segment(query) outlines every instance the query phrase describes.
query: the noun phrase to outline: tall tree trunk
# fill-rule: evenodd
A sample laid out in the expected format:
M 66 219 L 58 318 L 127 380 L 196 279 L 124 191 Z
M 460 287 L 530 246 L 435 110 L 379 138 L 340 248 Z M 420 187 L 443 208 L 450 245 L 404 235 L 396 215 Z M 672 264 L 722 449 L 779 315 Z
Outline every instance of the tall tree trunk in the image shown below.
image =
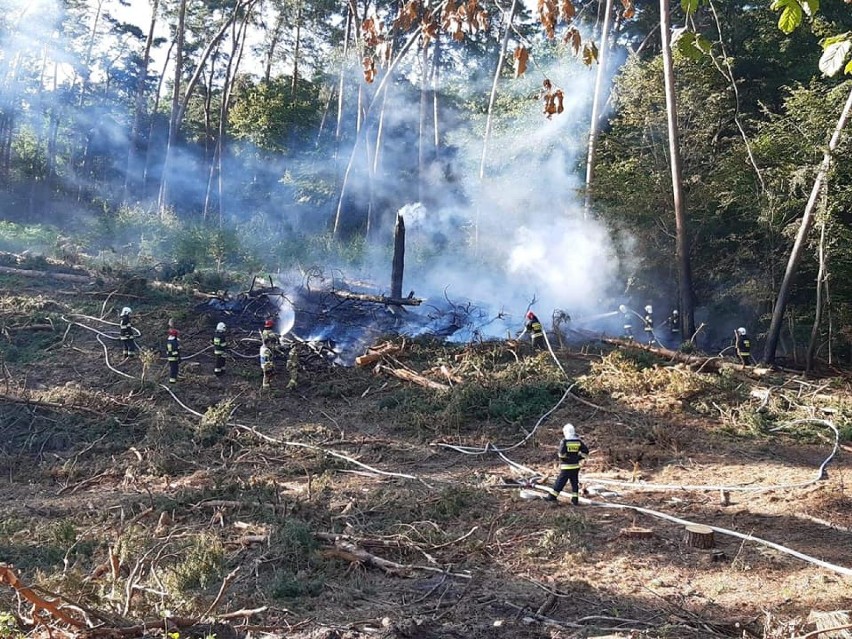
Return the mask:
M 140 139 L 139 133 L 145 109 L 145 92 L 150 61 L 150 53 L 153 45 L 155 28 L 157 21 L 159 5 L 159 0 L 152 0 L 152 16 L 142 56 L 137 67 L 137 80 L 135 93 L 133 118 L 131 127 L 123 191 L 123 199 L 126 203 L 129 194 L 131 177 L 135 172 L 134 168 L 137 158 Z M 139 177 L 137 173 L 137 182 Z
M 163 164 L 158 201 L 158 209 L 162 218 L 168 203 L 168 179 L 173 148 L 176 142 L 179 123 L 181 76 L 183 68 L 183 56 L 185 21 L 187 0 L 179 0 L 178 22 L 176 28 L 175 45 L 176 49 L 174 79 L 168 136 Z
M 275 52 L 279 43 L 284 22 L 284 13 L 282 9 L 278 14 L 270 38 L 270 43 L 266 53 L 266 59 L 264 67 L 264 81 L 267 85 L 271 80 L 271 72 L 275 57 Z
M 151 158 L 151 154 L 153 148 L 152 142 L 156 120 L 155 116 L 159 109 L 160 100 L 162 96 L 162 91 L 167 69 L 175 43 L 174 39 L 170 44 L 164 60 L 162 72 L 160 73 L 154 97 L 154 103 L 151 112 L 151 116 L 148 129 L 148 144 L 146 148 L 145 163 L 142 176 L 142 191 L 147 197 Z
M 426 147 L 428 143 L 428 131 L 427 131 L 429 115 L 429 97 L 428 90 L 429 86 L 428 47 L 422 47 L 420 62 L 421 79 L 420 86 L 419 118 L 418 137 L 418 165 L 417 194 L 419 202 L 423 202 L 426 188 L 425 184 L 426 166 L 427 162 L 426 157 Z
M 799 265 L 809 232 L 813 224 L 817 201 L 831 164 L 833 154 L 839 143 L 841 135 L 852 110 L 852 90 L 851 88 L 848 97 L 837 122 L 828 146 L 824 152 L 823 159 L 815 179 L 788 262 L 784 277 L 781 284 L 773 311 L 770 327 L 767 336 L 763 359 L 766 364 L 770 365 L 774 363 L 784 315 L 791 291 L 793 280 Z
M 694 306 L 686 211 L 682 183 L 678 124 L 673 62 L 671 50 L 670 19 L 669 0 L 660 0 L 660 23 L 666 104 L 673 200 L 676 223 L 676 248 L 679 272 L 679 289 L 680 315 L 685 333 L 691 337 L 695 332 Z
M 302 17 L 302 1 L 298 0 L 297 9 L 295 31 L 295 38 L 293 64 L 293 69 L 291 89 L 291 100 L 294 104 L 297 98 L 298 74 L 300 54 Z
M 606 75 L 606 62 L 608 57 L 613 0 L 605 0 L 604 17 L 600 40 L 598 59 L 598 66 L 594 89 L 587 156 L 584 207 L 584 217 L 588 219 L 591 215 L 592 194 L 596 156 L 596 151 L 602 100 L 603 86 Z
M 806 372 L 811 372 L 813 368 L 816 349 L 822 319 L 823 303 L 822 294 L 826 279 L 825 239 L 826 221 L 823 219 L 820 225 L 820 238 L 818 250 L 818 256 L 819 266 L 816 281 L 816 294 L 814 319 L 809 342 L 806 354 L 805 367 Z
M 435 160 L 439 159 L 440 151 L 439 104 L 438 94 L 439 78 L 440 52 L 440 39 L 435 38 L 434 45 L 432 72 L 432 105 L 434 144 Z
M 480 183 L 485 179 L 485 170 L 490 133 L 492 128 L 493 112 L 499 78 L 504 62 L 513 21 L 517 8 L 518 0 L 513 0 L 506 19 L 506 26 L 502 41 L 497 64 L 493 78 L 489 99 L 480 165 L 479 174 Z M 481 204 L 477 204 L 474 229 L 474 249 L 478 251 Z

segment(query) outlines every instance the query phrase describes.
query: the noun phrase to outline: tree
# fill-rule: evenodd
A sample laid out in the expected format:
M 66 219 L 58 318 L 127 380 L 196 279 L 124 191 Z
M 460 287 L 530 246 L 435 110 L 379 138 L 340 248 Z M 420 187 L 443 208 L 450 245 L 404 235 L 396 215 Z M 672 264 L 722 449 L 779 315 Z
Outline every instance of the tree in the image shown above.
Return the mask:
M 673 201 L 676 224 L 676 251 L 679 274 L 679 292 L 680 316 L 685 333 L 692 336 L 695 332 L 694 306 L 686 211 L 681 174 L 681 162 L 677 118 L 677 104 L 675 91 L 674 72 L 671 49 L 669 0 L 660 0 L 660 26 L 661 34 L 667 121 Z

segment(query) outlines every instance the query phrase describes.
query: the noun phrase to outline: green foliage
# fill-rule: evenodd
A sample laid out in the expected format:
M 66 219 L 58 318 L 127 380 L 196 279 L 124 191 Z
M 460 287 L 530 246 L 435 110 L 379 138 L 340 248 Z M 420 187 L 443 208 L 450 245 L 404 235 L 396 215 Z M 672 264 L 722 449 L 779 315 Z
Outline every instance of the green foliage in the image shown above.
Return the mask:
M 208 533 L 191 536 L 185 543 L 178 560 L 165 575 L 165 584 L 178 593 L 184 595 L 195 589 L 205 589 L 221 576 L 224 559 L 224 549 L 220 539 L 215 535 Z
M 16 617 L 10 613 L 6 612 L 0 612 L 0 639 L 23 639 L 25 635 L 18 625 Z
M 799 0 L 773 0 L 770 9 L 781 12 L 778 22 L 778 27 L 783 33 L 790 34 L 801 25 L 803 17 L 803 6 Z
M 219 440 L 228 431 L 228 421 L 230 418 L 234 407 L 232 400 L 223 400 L 223 401 L 208 407 L 196 426 L 195 431 L 195 440 L 204 445 L 209 445 Z
M 57 229 L 39 224 L 20 224 L 0 219 L 0 251 L 20 252 L 24 249 L 37 252 L 48 250 L 55 246 L 60 235 Z

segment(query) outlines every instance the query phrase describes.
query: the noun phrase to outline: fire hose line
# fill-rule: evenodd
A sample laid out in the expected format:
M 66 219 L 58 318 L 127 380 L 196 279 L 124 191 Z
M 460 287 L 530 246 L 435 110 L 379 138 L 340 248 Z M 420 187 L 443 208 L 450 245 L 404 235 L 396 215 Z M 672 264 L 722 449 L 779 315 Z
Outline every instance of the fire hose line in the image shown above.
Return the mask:
M 817 558 L 794 550 L 771 541 L 732 530 L 706 524 L 701 524 L 721 534 L 738 538 L 747 541 L 753 541 L 781 552 L 818 566 L 845 576 L 852 576 L 852 568 L 836 565 Z M 581 498 L 581 502 L 593 506 L 621 510 L 631 510 L 682 525 L 692 525 L 697 523 L 661 512 L 637 506 L 612 502 L 601 502 Z
M 92 316 L 90 316 L 74 313 L 76 314 L 70 314 L 74 317 L 78 317 L 95 321 L 105 324 L 113 326 L 118 326 L 120 324 L 106 320 Z M 141 337 L 141 332 L 136 328 L 131 326 L 132 331 L 135 333 L 135 337 Z M 61 317 L 65 322 L 73 323 L 63 317 Z
M 526 436 L 516 443 L 506 447 L 498 447 L 488 441 L 483 448 L 475 447 L 463 446 L 441 443 L 433 444 L 440 447 L 448 448 L 467 455 L 481 455 L 491 451 L 500 454 L 505 451 L 509 451 L 519 447 L 528 441 L 535 433 L 544 420 L 556 410 L 565 400 L 569 395 L 576 384 L 574 381 L 566 390 L 558 402 L 548 411 L 541 416 L 531 431 Z
M 103 332 L 79 322 L 67 319 L 63 316 L 60 316 L 61 319 L 69 324 L 79 326 L 94 333 L 98 336 L 113 340 L 119 340 L 119 337 Z M 205 352 L 213 347 L 212 345 L 208 345 L 208 346 L 193 354 L 181 357 L 181 361 L 191 359 Z M 141 337 L 141 332 L 134 328 L 133 329 L 136 334 L 134 337 Z M 111 322 L 107 322 L 103 320 L 97 320 L 106 323 L 111 324 Z M 107 365 L 112 368 L 108 362 Z M 90 318 L 94 320 L 98 318 Z M 158 358 L 163 360 L 166 358 Z

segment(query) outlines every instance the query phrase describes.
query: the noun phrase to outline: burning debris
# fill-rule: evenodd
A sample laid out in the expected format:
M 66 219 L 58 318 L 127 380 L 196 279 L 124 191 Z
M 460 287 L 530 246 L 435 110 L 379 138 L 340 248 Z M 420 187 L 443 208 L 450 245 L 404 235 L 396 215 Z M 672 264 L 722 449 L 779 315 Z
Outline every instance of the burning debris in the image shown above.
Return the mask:
M 248 341 L 260 341 L 260 332 L 266 320 L 272 319 L 282 347 L 286 349 L 300 343 L 328 362 L 337 365 L 350 366 L 373 345 L 390 336 L 431 336 L 444 339 L 458 336 L 462 339 L 475 339 L 481 336 L 481 328 L 488 323 L 483 310 L 469 303 L 454 303 L 447 297 L 418 309 L 424 301 L 411 292 L 405 297 L 384 296 L 368 286 L 311 274 L 301 285 L 284 288 L 276 284 L 271 277 L 261 278 L 255 277 L 250 288 L 233 296 L 227 294 L 210 299 L 196 307 L 197 312 L 207 315 L 214 322 L 225 322 L 231 331 L 242 331 L 249 334 Z

